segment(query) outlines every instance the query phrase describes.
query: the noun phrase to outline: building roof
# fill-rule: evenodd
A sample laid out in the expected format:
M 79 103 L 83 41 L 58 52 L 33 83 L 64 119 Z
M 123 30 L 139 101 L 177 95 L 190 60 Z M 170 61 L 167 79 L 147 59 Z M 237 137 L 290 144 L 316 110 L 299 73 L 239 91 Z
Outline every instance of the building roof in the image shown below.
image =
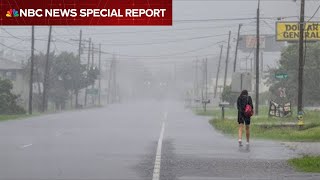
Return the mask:
M 0 57 L 0 70 L 18 70 L 23 69 L 23 68 L 22 64 L 11 60 L 5 59 Z

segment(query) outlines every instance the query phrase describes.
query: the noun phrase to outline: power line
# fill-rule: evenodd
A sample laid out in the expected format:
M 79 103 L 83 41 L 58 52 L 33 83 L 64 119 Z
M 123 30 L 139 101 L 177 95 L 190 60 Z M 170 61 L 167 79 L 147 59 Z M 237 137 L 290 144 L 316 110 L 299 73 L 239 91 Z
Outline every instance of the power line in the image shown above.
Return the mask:
M 97 33 L 83 33 L 84 37 L 85 35 L 90 36 L 95 36 L 111 34 L 128 34 L 145 33 L 156 33 L 167 32 L 184 31 L 204 29 L 212 29 L 223 28 L 227 28 L 234 27 L 234 25 L 225 25 L 221 26 L 197 26 L 185 28 L 178 28 L 176 29 L 172 27 L 170 27 L 170 29 L 157 30 L 153 30 L 135 31 L 113 31 Z M 70 36 L 75 36 L 72 34 L 62 34 L 58 35 L 61 37 Z M 19 28 L 15 28 L 15 29 L 24 30 L 24 29 Z M 19 36 L 22 37 L 28 37 L 26 36 Z M 12 28 L 8 28 L 6 29 L 10 29 Z
M 320 4 L 317 9 L 307 22 L 308 22 L 313 19 L 315 15 L 316 15 L 320 8 Z
M 195 52 L 205 49 L 212 47 L 220 43 L 225 42 L 226 41 L 220 41 L 216 42 L 208 46 L 206 46 L 199 48 L 187 51 L 174 53 L 169 54 L 165 54 L 154 56 L 138 56 L 123 54 L 118 54 L 119 56 L 128 57 L 134 57 L 139 58 L 144 57 L 148 58 L 157 57 L 170 57 L 176 55 L 191 53 L 191 52 Z M 107 54 L 111 55 L 115 53 L 113 53 L 104 51 L 102 51 L 103 54 Z
M 177 42 L 180 42 L 192 40 L 204 39 L 216 37 L 226 36 L 229 34 L 219 34 L 217 35 L 201 36 L 188 38 L 184 39 L 179 39 L 167 41 L 161 42 L 154 42 L 138 43 L 134 43 L 130 44 L 126 43 L 117 43 L 119 44 L 113 43 L 109 43 L 107 44 L 105 43 L 101 45 L 110 45 L 123 46 L 140 45 L 150 45 L 161 44 L 165 44 Z M 156 41 L 158 40 L 153 40 Z
M 204 29 L 212 29 L 225 28 L 229 28 L 236 27 L 233 25 L 224 25 L 222 26 L 199 26 L 187 28 L 169 29 L 160 30 L 154 31 L 117 31 L 106 32 L 96 33 L 86 33 L 88 34 L 83 33 L 84 37 L 86 35 L 93 37 L 92 36 L 100 35 L 115 34 L 127 34 L 146 33 L 154 33 L 167 32 L 186 31 L 192 30 L 192 31 Z M 60 34 L 59 37 L 73 36 L 75 35 L 67 34 Z M 28 36 L 14 36 L 17 38 L 30 37 Z M 42 39 L 35 39 L 38 40 L 46 41 L 48 40 L 44 38 Z M 248 25 L 248 23 L 244 23 L 244 25 Z M 56 33 L 58 32 L 54 31 L 55 34 L 58 34 Z M 29 39 L 24 39 L 27 40 L 31 40 Z M 9 29 L 11 28 L 6 28 Z M 20 29 L 23 30 L 25 29 Z M 5 36 L 0 36 L 3 37 Z
M 29 53 L 29 50 L 26 50 L 18 49 L 11 47 L 14 45 L 7 45 L 1 42 L 0 41 L 0 45 L 1 45 L 11 50 L 22 52 L 27 52 L 28 51 Z M 20 42 L 22 42 L 21 40 Z M 14 44 L 16 44 L 15 42 Z
M 12 37 L 16 39 L 24 41 L 26 39 L 23 39 L 19 37 L 15 36 L 6 30 L 5 28 L 1 27 L 1 29 Z

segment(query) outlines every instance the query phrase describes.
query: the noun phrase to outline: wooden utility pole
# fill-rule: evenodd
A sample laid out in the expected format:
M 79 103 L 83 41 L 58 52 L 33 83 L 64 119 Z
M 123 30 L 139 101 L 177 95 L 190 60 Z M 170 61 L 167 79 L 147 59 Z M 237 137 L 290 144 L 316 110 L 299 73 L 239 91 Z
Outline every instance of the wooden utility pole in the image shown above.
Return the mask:
M 98 86 L 99 90 L 98 94 L 99 92 L 98 97 L 98 104 L 100 107 L 101 103 L 101 75 L 102 77 L 101 71 L 102 73 L 101 68 L 101 44 L 99 44 L 99 64 L 98 62 L 99 70 L 99 79 Z
M 94 44 L 92 42 L 91 52 L 92 54 L 91 58 L 92 57 L 91 66 L 93 69 L 94 65 L 94 50 L 95 52 L 94 48 Z
M 260 61 L 260 65 L 261 67 L 260 68 L 261 74 L 262 80 L 263 78 L 264 73 L 263 75 L 264 67 L 264 54 L 262 50 L 260 53 L 261 54 Z
M 79 91 L 80 87 L 80 79 L 81 73 L 80 75 L 81 71 L 80 73 L 81 69 L 81 53 L 82 37 L 82 30 L 80 30 L 79 44 L 78 55 L 78 67 L 80 67 L 76 70 L 78 71 L 77 74 L 75 94 L 76 96 L 75 102 L 76 100 L 75 105 L 77 109 L 79 107 L 78 98 Z
M 90 59 L 91 45 L 91 38 L 89 38 L 89 41 L 88 54 L 87 69 L 87 77 L 90 70 Z M 86 85 L 85 94 L 85 106 L 87 106 L 87 93 L 88 89 Z
M 255 110 L 255 115 L 258 115 L 259 113 L 259 61 L 260 39 L 260 0 L 258 0 L 257 17 L 256 38 L 256 58 L 255 65 L 256 71 L 256 80 L 255 89 L 256 93 Z
M 44 79 L 43 88 L 42 105 L 42 112 L 45 112 L 47 110 L 48 102 L 48 98 L 49 80 L 49 66 L 50 50 L 51 38 L 52 30 L 52 26 L 49 26 L 49 30 L 48 41 L 47 50 L 45 66 L 45 70 Z
M 230 45 L 231 31 L 229 31 L 229 35 L 228 42 L 227 50 L 226 63 L 225 69 L 224 84 L 223 86 L 224 90 L 225 90 L 227 78 L 228 67 L 229 59 Z
M 200 60 L 196 59 L 195 64 L 195 80 L 194 84 L 195 82 L 194 87 L 194 92 L 195 98 L 198 98 L 199 92 L 199 84 L 198 71 L 199 67 L 198 65 L 199 61 Z
M 112 58 L 110 65 L 109 71 L 108 84 L 107 100 L 108 104 L 111 103 L 111 90 L 112 92 L 111 87 L 111 83 L 113 71 L 113 65 L 114 61 Z
M 300 20 L 300 28 L 299 47 L 299 67 L 298 72 L 299 70 L 298 77 L 298 104 L 297 111 L 298 113 L 303 111 L 303 80 L 304 62 L 304 48 L 303 44 L 304 40 L 304 27 L 305 9 L 305 0 L 301 0 Z
M 112 103 L 116 101 L 117 99 L 117 90 L 116 73 L 116 57 L 117 56 L 113 55 L 110 66 L 109 74 L 108 85 L 108 103 Z
M 201 68 L 202 66 L 201 71 L 201 103 L 203 107 L 204 97 L 204 62 L 202 59 L 202 64 Z
M 250 58 L 250 71 L 253 75 L 254 70 L 253 72 L 253 58 Z
M 234 64 L 233 71 L 234 73 L 236 70 L 236 63 L 237 61 L 238 47 L 240 39 L 240 32 L 242 24 L 239 24 L 238 31 L 237 40 L 235 54 Z
M 33 101 L 33 85 L 34 63 L 34 26 L 32 26 L 31 41 L 31 50 L 30 67 L 30 71 L 29 88 L 29 98 L 28 113 L 31 115 L 33 111 L 32 109 Z
M 216 80 L 214 94 L 214 98 L 216 98 L 217 93 L 218 83 L 220 71 L 221 62 L 222 58 L 223 46 L 222 44 L 220 47 L 220 52 L 218 65 L 217 70 Z
M 94 56 L 95 48 L 94 50 L 94 45 L 92 42 L 92 48 L 91 46 L 92 52 L 91 50 L 92 56 L 91 55 L 92 59 L 91 64 L 91 68 L 93 71 L 95 67 L 94 66 Z M 95 86 L 95 81 L 94 79 L 91 89 L 92 89 L 91 100 L 92 98 L 91 102 L 92 100 L 92 105 L 95 105 L 95 97 L 96 97 L 94 93 L 93 93 Z
M 207 109 L 208 97 L 208 84 L 207 80 L 208 81 L 207 66 L 207 57 L 204 61 L 205 68 L 204 71 L 205 75 L 204 73 L 205 79 L 205 97 L 204 108 L 205 113 Z

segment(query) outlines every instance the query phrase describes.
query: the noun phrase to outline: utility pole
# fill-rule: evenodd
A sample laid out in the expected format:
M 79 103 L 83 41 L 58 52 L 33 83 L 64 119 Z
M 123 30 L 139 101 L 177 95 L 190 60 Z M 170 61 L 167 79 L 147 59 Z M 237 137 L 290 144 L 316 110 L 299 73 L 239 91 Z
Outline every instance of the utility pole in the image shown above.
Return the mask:
M 260 63 L 261 68 L 260 66 L 261 72 L 261 76 L 263 80 L 263 77 L 264 73 L 263 75 L 264 67 L 263 69 L 264 63 L 264 54 L 262 50 L 260 54 L 261 54 L 261 58 L 260 56 L 261 60 L 260 61 L 261 65 Z
M 205 70 L 204 65 L 204 60 L 202 60 L 202 66 L 201 70 L 202 74 L 200 75 L 202 75 L 201 80 L 201 103 L 204 108 L 203 104 L 204 100 L 204 80 L 205 82 L 204 77 L 204 68 Z
M 223 86 L 224 90 L 225 90 L 227 78 L 228 66 L 229 59 L 230 45 L 231 31 L 229 31 L 229 35 L 228 42 L 227 50 L 226 63 L 225 69 L 224 84 Z
M 220 51 L 219 60 L 217 70 L 216 81 L 215 85 L 216 83 L 214 93 L 214 98 L 216 98 L 217 93 L 218 83 L 220 71 L 221 62 L 223 49 L 223 45 L 221 45 L 220 48 L 221 48 Z
M 250 71 L 253 75 L 254 70 L 253 72 L 253 58 L 250 58 Z
M 258 0 L 257 17 L 257 27 L 256 32 L 256 61 L 255 66 L 256 64 L 256 79 L 255 90 L 256 95 L 255 110 L 255 114 L 258 115 L 259 113 L 259 59 L 260 41 L 260 9 L 260 0 Z
M 204 64 L 205 62 L 205 75 L 204 73 L 205 77 L 205 96 L 204 109 L 205 113 L 207 109 L 207 108 L 208 94 L 207 96 L 208 90 L 208 85 L 207 87 L 208 83 L 207 80 L 208 82 L 207 74 L 208 76 L 207 71 L 207 59 L 206 57 Z
M 90 59 L 91 45 L 91 38 L 89 38 L 88 54 L 87 69 L 87 77 L 90 69 Z M 88 89 L 86 85 L 85 94 L 85 106 L 87 106 L 87 93 Z
M 112 73 L 113 69 L 113 66 L 114 60 L 113 58 L 110 63 L 109 73 L 108 82 L 108 90 L 107 94 L 108 92 L 107 97 L 107 102 L 108 104 L 111 103 L 111 83 L 113 71 Z
M 248 72 L 248 58 L 246 58 L 246 72 Z
M 80 85 L 80 75 L 81 71 L 80 73 L 81 69 L 80 71 L 81 66 L 80 68 L 81 64 L 81 53 L 82 37 L 82 30 L 80 30 L 79 44 L 78 55 L 78 66 L 79 68 L 77 69 L 78 73 L 77 71 L 76 87 L 75 92 L 76 98 L 75 102 L 76 100 L 75 104 L 77 110 L 78 106 L 79 108 L 78 97 Z
M 196 93 L 198 99 L 199 93 L 199 61 L 197 58 L 196 63 Z
M 117 90 L 116 73 L 116 59 L 115 55 L 113 55 L 110 66 L 109 74 L 108 85 L 108 103 L 112 103 L 116 100 L 117 96 Z
M 299 62 L 298 85 L 298 105 L 297 109 L 298 113 L 302 111 L 303 111 L 303 80 L 304 62 L 304 53 L 304 48 L 303 44 L 304 40 L 304 28 L 305 4 L 305 0 L 301 0 L 300 20 L 300 28 L 299 47 Z
M 80 107 L 79 106 L 79 92 L 81 88 L 80 80 L 81 72 L 81 53 L 83 53 L 82 45 L 83 47 L 84 43 L 89 42 L 89 40 L 83 39 L 82 38 L 82 30 L 80 30 L 80 38 L 78 39 L 70 39 L 73 41 L 77 41 L 77 42 L 79 41 L 78 57 L 79 67 L 78 71 L 80 71 L 76 73 L 79 73 L 77 78 L 76 81 L 77 81 L 76 84 L 76 91 L 75 89 L 76 100 L 75 105 L 76 103 L 76 108 Z
M 198 58 L 195 62 L 195 72 L 194 87 L 194 96 L 197 97 L 198 95 Z
M 29 100 L 28 111 L 31 116 L 32 112 L 33 98 L 33 82 L 34 66 L 34 26 L 32 26 L 31 45 L 31 50 L 30 67 L 30 77 L 29 81 L 30 79 L 29 86 Z
M 92 52 L 91 50 L 92 54 L 91 68 L 94 70 L 95 66 L 94 68 L 94 56 L 95 48 L 94 50 L 94 45 L 92 42 L 92 48 L 91 46 Z M 92 105 L 95 105 L 95 93 L 94 95 L 92 91 L 91 97 L 92 99 Z M 95 80 L 94 80 L 91 88 L 93 92 L 94 89 L 95 87 Z
M 233 71 L 234 73 L 236 70 L 236 63 L 237 61 L 238 47 L 240 39 L 240 32 L 242 24 L 239 24 L 238 31 L 237 40 L 235 54 L 234 64 Z
M 48 83 L 49 77 L 49 64 L 50 50 L 51 38 L 52 26 L 49 26 L 49 30 L 48 41 L 47 50 L 45 66 L 45 70 L 44 79 L 43 88 L 42 105 L 42 112 L 45 112 L 47 109 L 48 101 L 48 97 L 47 93 L 49 88 L 49 81 Z
M 102 77 L 101 72 L 102 72 L 101 69 L 101 44 L 99 44 L 99 64 L 98 62 L 99 70 L 99 78 L 98 87 L 99 91 L 98 94 L 99 92 L 98 97 L 98 104 L 100 107 L 101 103 L 101 75 Z

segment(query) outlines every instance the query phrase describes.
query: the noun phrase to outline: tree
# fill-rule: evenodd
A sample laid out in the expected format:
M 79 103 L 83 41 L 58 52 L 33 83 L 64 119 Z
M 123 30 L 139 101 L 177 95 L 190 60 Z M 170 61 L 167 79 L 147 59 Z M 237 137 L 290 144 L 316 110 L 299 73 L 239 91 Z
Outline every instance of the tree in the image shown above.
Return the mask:
M 50 54 L 50 62 L 49 90 L 48 95 L 49 101 L 55 103 L 57 109 L 64 109 L 66 102 L 71 94 L 73 94 L 77 88 L 80 90 L 92 85 L 97 78 L 99 72 L 97 68 L 92 67 L 87 71 L 86 65 L 78 64 L 78 57 L 72 53 L 66 52 L 62 52 L 56 56 L 55 52 Z M 39 84 L 38 87 L 41 87 L 43 83 L 45 55 L 41 53 L 36 55 L 35 56 L 35 75 L 34 80 Z M 25 72 L 28 72 L 29 66 L 28 64 Z M 36 91 L 34 92 L 39 92 L 40 90 Z
M 294 44 L 295 45 L 290 45 L 282 51 L 280 60 L 279 61 L 279 67 L 275 68 L 269 70 L 269 74 L 267 78 L 267 82 L 270 86 L 270 91 L 272 95 L 273 99 L 279 99 L 279 88 L 286 88 L 286 97 L 281 99 L 284 101 L 290 101 L 294 104 L 297 104 L 298 86 L 298 45 Z M 308 43 L 307 46 L 305 55 L 304 78 L 303 83 L 304 87 L 303 96 L 304 101 L 304 105 L 320 105 L 320 94 L 319 96 L 320 88 L 320 70 L 319 72 L 320 64 L 320 43 Z M 280 80 L 275 78 L 275 74 L 282 73 L 288 74 L 288 78 Z
M 0 79 L 0 114 L 24 114 L 27 112 L 21 106 L 17 105 L 17 101 L 19 97 L 19 96 L 12 94 L 11 91 L 13 87 L 11 80 L 5 79 L 4 80 Z
M 78 57 L 71 53 L 67 52 L 63 52 L 56 56 L 51 67 L 50 82 L 50 86 L 49 97 L 55 104 L 63 109 L 65 107 L 65 103 L 69 96 L 74 93 L 77 88 L 80 90 L 89 86 L 92 85 L 97 78 L 98 73 L 97 68 L 91 67 L 87 72 L 86 65 L 82 65 L 78 63 Z M 80 73 L 80 77 L 78 77 L 79 75 Z
M 39 54 L 35 54 L 34 59 L 34 71 L 33 82 L 36 88 L 34 89 L 33 100 L 33 106 L 37 107 L 38 110 L 43 109 L 41 108 L 42 104 L 42 94 L 43 88 L 44 72 L 45 66 L 46 54 L 43 54 L 41 51 Z M 28 61 L 28 64 L 25 65 L 23 72 L 25 77 L 29 77 L 30 73 L 30 58 Z M 55 54 L 56 53 L 52 52 L 49 57 L 50 61 L 49 62 L 51 67 L 52 62 L 55 58 Z

